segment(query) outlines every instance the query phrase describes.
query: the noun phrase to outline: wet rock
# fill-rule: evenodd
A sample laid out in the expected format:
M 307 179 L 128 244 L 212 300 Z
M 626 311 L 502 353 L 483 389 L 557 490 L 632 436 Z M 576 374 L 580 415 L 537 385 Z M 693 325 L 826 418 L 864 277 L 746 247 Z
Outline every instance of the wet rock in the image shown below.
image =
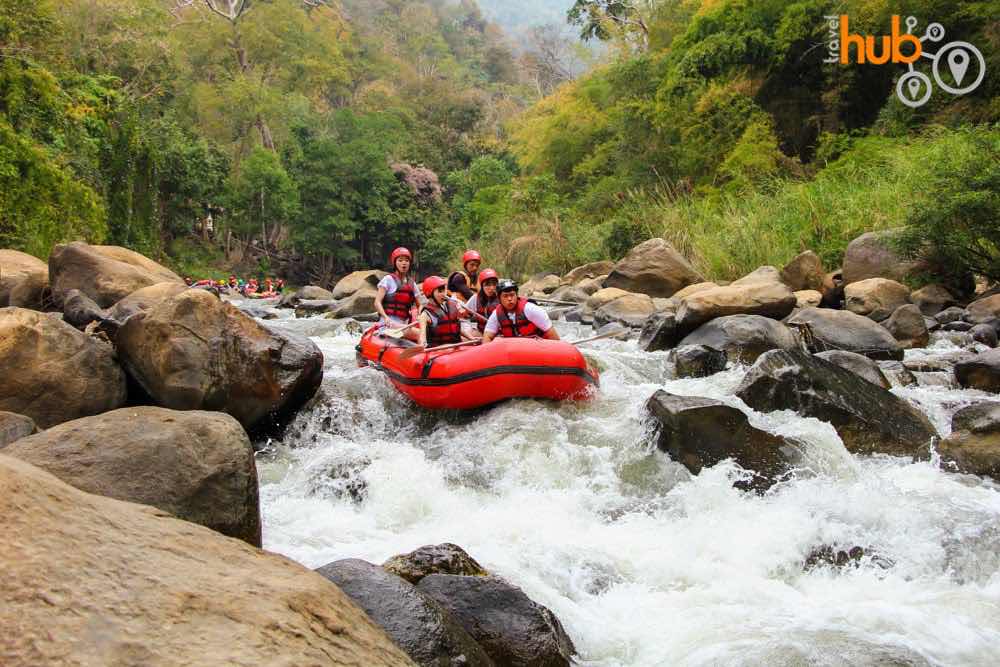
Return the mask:
M 166 515 L 162 510 L 85 493 L 14 457 L 0 455 L 0 513 L 4 518 L 0 555 L 4 571 L 0 583 L 4 622 L 4 665 L 11 667 L 48 664 L 111 665 L 334 665 L 396 666 L 411 664 L 407 657 L 335 584 L 282 556 L 267 553 L 203 527 Z
M 924 316 L 924 322 L 927 329 L 930 334 L 937 330 L 941 328 L 941 324 L 935 319 L 931 317 Z
M 657 447 L 694 474 L 730 458 L 745 469 L 755 473 L 753 480 L 736 482 L 735 487 L 765 489 L 800 459 L 799 449 L 784 439 L 751 426 L 744 413 L 717 400 L 699 397 L 680 396 L 659 390 L 647 401 L 646 408 L 657 424 Z
M 122 323 L 135 313 L 144 311 L 166 299 L 177 295 L 189 289 L 184 283 L 166 282 L 152 285 L 135 291 L 113 305 L 109 310 L 109 317 L 117 322 Z
M 883 374 L 894 386 L 911 386 L 917 384 L 917 379 L 913 374 L 902 362 L 893 360 L 884 360 L 877 363 Z
M 10 412 L 0 411 L 0 450 L 17 440 L 33 434 L 37 432 L 37 428 L 33 420 L 26 416 Z
M 843 267 L 843 276 L 845 283 L 849 284 L 872 278 L 885 278 L 897 281 L 904 281 L 918 266 L 915 262 L 903 260 L 891 246 L 894 231 L 877 231 L 863 234 L 850 242 L 846 248 Z
M 976 324 L 969 331 L 973 341 L 980 343 L 989 347 L 997 347 L 998 341 L 998 336 L 996 328 L 990 324 Z
M 0 249 L 0 307 L 18 307 L 42 310 L 49 283 L 49 275 L 46 263 L 31 255 L 11 249 Z
M 345 559 L 329 563 L 315 571 L 338 586 L 419 665 L 431 667 L 450 667 L 454 665 L 489 667 L 494 664 L 481 647 L 448 612 L 410 583 L 376 565 L 357 559 Z
M 788 325 L 804 329 L 805 341 L 811 352 L 820 352 L 828 350 L 842 350 L 856 352 L 877 360 L 888 359 L 903 360 L 903 351 L 898 343 L 886 329 L 870 319 L 847 311 L 813 308 L 803 308 L 785 320 Z
M 188 290 L 128 319 L 119 331 L 116 341 L 119 354 L 131 375 L 160 406 L 182 410 L 215 410 L 231 414 L 248 430 L 287 418 L 313 396 L 322 379 L 323 355 L 313 342 L 304 337 L 269 329 L 229 304 L 201 291 Z
M 905 360 L 903 363 L 906 368 L 914 372 L 951 372 L 955 364 L 975 358 L 975 353 L 965 350 L 959 350 L 955 351 L 943 352 L 930 357 L 924 356 L 918 357 Z
M 890 389 L 892 385 L 884 373 L 878 362 L 856 353 L 837 350 L 832 350 L 816 354 L 817 357 L 850 371 L 869 382 L 884 389 Z
M 893 561 L 877 554 L 873 549 L 857 546 L 840 548 L 828 545 L 823 545 L 812 550 L 805 559 L 804 570 L 808 571 L 823 566 L 829 566 L 842 568 L 848 566 L 860 567 L 865 558 L 870 558 L 873 563 L 884 569 L 888 569 L 894 565 Z
M 716 318 L 739 314 L 756 315 L 780 319 L 790 314 L 796 305 L 796 297 L 787 286 L 777 282 L 753 282 L 703 290 L 682 298 L 677 313 L 678 327 L 683 331 L 692 331 L 706 322 Z
M 906 286 L 898 282 L 883 278 L 871 278 L 861 281 L 847 284 L 845 288 L 845 308 L 849 311 L 859 315 L 866 316 L 876 321 L 881 321 L 887 318 L 897 309 L 901 306 L 909 303 L 910 291 Z
M 972 324 L 981 324 L 1000 319 L 1000 294 L 991 296 L 974 301 L 966 308 L 965 316 L 965 320 Z
M 242 427 L 230 416 L 215 412 L 182 412 L 145 406 L 119 409 L 104 414 L 63 423 L 38 434 L 18 440 L 3 451 L 45 470 L 82 491 L 155 507 L 178 517 L 245 541 L 257 547 L 262 546 L 257 477 L 253 449 Z
M 926 417 L 908 403 L 891 393 L 832 363 L 797 350 L 773 350 L 761 356 L 747 374 L 736 393 L 749 406 L 760 411 L 793 410 L 806 417 L 813 417 L 833 424 L 849 452 L 859 454 L 881 453 L 927 458 L 931 441 L 936 435 L 935 429 Z
M 964 388 L 973 389 L 1000 394 L 1000 350 L 993 349 L 956 364 L 954 370 L 957 381 Z
M 921 311 L 924 315 L 932 317 L 951 307 L 956 306 L 957 301 L 953 295 L 943 286 L 935 284 L 929 284 L 915 291 L 911 294 L 911 302 L 918 306 Z
M 822 290 L 825 276 L 821 260 L 817 254 L 812 251 L 804 251 L 794 258 L 781 270 L 780 279 L 794 291 L 809 291 L 818 292 Z
M 963 308 L 956 306 L 951 306 L 934 315 L 934 319 L 943 325 L 954 322 L 963 321 L 965 316 L 965 311 Z
M 703 281 L 702 276 L 663 238 L 655 238 L 644 242 L 631 250 L 615 267 L 604 282 L 604 287 L 614 287 L 633 292 L 643 293 L 653 297 L 669 297 L 682 288 Z
M 488 572 L 460 546 L 450 543 L 444 543 L 436 545 L 427 545 L 405 554 L 393 556 L 381 565 L 384 569 L 416 585 L 423 578 L 432 574 L 446 574 L 472 576 L 488 576 Z
M 63 315 L 64 321 L 82 332 L 91 322 L 103 322 L 108 314 L 91 299 L 76 289 L 70 291 L 64 296 Z
M 518 588 L 495 576 L 468 576 L 433 574 L 421 580 L 417 588 L 445 608 L 484 649 L 495 664 L 514 667 L 522 666 L 553 667 L 569 666 L 576 651 L 571 640 L 554 614 L 547 608 L 534 602 Z
M 312 299 L 323 300 L 331 298 L 337 300 L 343 299 L 363 290 L 376 290 L 378 282 L 387 274 L 383 271 L 377 270 L 354 271 L 338 281 L 329 297 L 313 289 L 301 295 L 299 299 Z
M 960 472 L 990 477 L 996 481 L 1000 481 L 1000 403 L 980 403 L 961 409 L 952 418 L 952 434 L 938 445 L 938 452 L 945 465 Z
M 697 378 L 706 377 L 725 370 L 727 362 L 727 356 L 725 352 L 705 345 L 686 345 L 673 350 L 671 354 L 676 376 L 680 378 Z
M 926 347 L 929 341 L 929 332 L 924 321 L 924 317 L 917 306 L 912 304 L 906 304 L 896 309 L 888 319 L 881 323 L 897 341 L 903 349 L 921 348 Z
M 987 402 L 975 403 L 960 409 L 952 416 L 951 425 L 953 431 L 963 430 L 978 434 L 1000 433 L 1000 402 Z
M 594 324 L 599 327 L 609 323 L 616 323 L 624 326 L 640 328 L 655 311 L 653 303 L 650 297 L 644 294 L 626 294 L 610 301 L 599 308 L 594 313 Z
M 74 242 L 69 244 L 55 246 L 49 258 L 49 272 L 53 296 L 57 304 L 62 304 L 65 297 L 70 290 L 77 289 L 92 299 L 102 308 L 107 308 L 141 288 L 164 282 L 184 283 L 175 273 L 138 253 L 116 246 L 94 246 L 81 242 Z
M 614 268 L 614 262 L 608 261 L 596 261 L 576 267 L 568 272 L 562 279 L 563 285 L 574 285 L 586 279 L 593 279 L 602 276 L 607 276 Z
M 941 331 L 958 332 L 962 333 L 971 331 L 974 325 L 963 321 L 954 321 L 941 325 Z
M 794 293 L 796 300 L 796 308 L 817 307 L 821 305 L 823 298 L 822 292 L 811 290 L 795 291 Z
M 655 314 L 648 318 L 639 334 L 638 347 L 647 352 L 652 352 L 674 348 L 678 340 L 675 317 L 673 313 Z
M 105 412 L 124 405 L 126 397 L 125 375 L 117 363 L 110 346 L 77 330 L 57 317 L 22 308 L 2 308 L 0 312 L 0 383 L 0 409 L 28 416 L 41 428 L 47 428 L 64 421 Z
M 714 319 L 701 326 L 681 340 L 679 345 L 705 345 L 724 352 L 730 361 L 737 363 L 751 363 L 766 351 L 773 349 L 793 349 L 799 345 L 792 331 L 779 321 L 758 315 L 732 315 Z

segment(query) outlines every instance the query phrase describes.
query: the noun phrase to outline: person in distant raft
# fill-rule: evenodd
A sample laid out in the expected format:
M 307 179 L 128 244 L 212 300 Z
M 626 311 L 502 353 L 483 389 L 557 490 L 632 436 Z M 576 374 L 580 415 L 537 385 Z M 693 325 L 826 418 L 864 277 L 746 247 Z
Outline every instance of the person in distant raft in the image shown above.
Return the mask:
M 498 281 L 498 276 L 495 270 L 488 268 L 483 270 L 478 274 L 479 291 L 471 296 L 465 303 L 465 307 L 474 321 L 480 335 L 484 332 L 486 322 L 499 303 L 499 296 L 497 291 Z M 483 319 L 470 314 L 472 313 L 480 315 Z
M 422 290 L 428 301 L 420 313 L 419 344 L 428 347 L 457 343 L 461 341 L 461 332 L 459 306 L 449 299 L 446 293 L 447 282 L 440 276 L 430 276 L 423 281 Z
M 505 337 L 525 337 L 537 336 L 555 341 L 560 339 L 547 314 L 542 308 L 518 296 L 518 284 L 512 280 L 505 279 L 498 282 L 499 303 L 487 321 L 483 336 L 483 343 L 489 343 L 499 334 Z
M 467 250 L 462 256 L 463 270 L 453 272 L 448 278 L 448 293 L 463 302 L 472 297 L 479 288 L 479 269 L 482 260 L 480 254 L 474 250 Z
M 383 325 L 394 328 L 402 327 L 415 321 L 418 309 L 416 284 L 410 274 L 412 262 L 412 254 L 406 247 L 399 247 L 392 251 L 390 258 L 392 272 L 383 277 L 379 282 L 375 303 L 376 310 L 380 316 Z M 405 332 L 406 338 L 414 341 L 418 339 L 416 327 L 412 327 Z

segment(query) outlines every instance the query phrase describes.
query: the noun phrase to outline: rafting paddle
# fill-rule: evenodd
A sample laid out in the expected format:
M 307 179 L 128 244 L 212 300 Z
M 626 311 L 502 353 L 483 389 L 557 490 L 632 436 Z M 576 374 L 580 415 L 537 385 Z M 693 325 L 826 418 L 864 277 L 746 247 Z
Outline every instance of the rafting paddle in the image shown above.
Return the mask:
M 419 354 L 442 350 L 474 345 L 481 343 L 481 340 L 474 340 L 451 344 L 443 345 L 427 348 L 424 346 L 418 346 L 406 349 L 399 356 L 399 360 L 407 359 Z
M 406 330 L 418 325 L 420 321 L 416 321 L 402 327 L 394 329 L 384 328 L 380 333 L 384 336 L 391 338 L 398 339 L 403 337 Z
M 446 298 L 451 301 L 452 301 L 467 312 L 477 317 L 480 321 L 485 322 L 487 321 L 487 318 L 477 312 L 470 309 L 462 302 L 455 297 L 447 296 Z
M 629 332 L 628 329 L 623 328 L 613 331 L 607 332 L 603 334 L 580 340 L 570 342 L 570 344 L 576 346 L 581 344 L 612 337 L 616 337 Z

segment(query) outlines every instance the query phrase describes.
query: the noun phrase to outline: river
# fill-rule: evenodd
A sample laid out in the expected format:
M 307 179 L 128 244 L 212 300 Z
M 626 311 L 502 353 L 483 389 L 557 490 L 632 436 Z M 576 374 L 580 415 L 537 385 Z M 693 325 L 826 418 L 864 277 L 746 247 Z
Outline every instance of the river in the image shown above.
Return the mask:
M 600 341 L 587 347 L 602 369 L 600 394 L 588 403 L 509 402 L 469 415 L 437 415 L 410 406 L 376 370 L 356 368 L 354 347 L 359 337 L 336 320 L 287 318 L 267 324 L 311 336 L 326 356 L 324 385 L 310 408 L 299 415 L 280 440 L 268 441 L 259 455 L 264 546 L 313 568 L 349 556 L 377 563 L 425 544 L 451 542 L 555 612 L 576 644 L 582 666 L 720 665 L 994 665 L 1000 655 L 1000 486 L 982 479 L 943 472 L 936 460 L 924 463 L 889 457 L 856 458 L 848 454 L 830 425 L 789 412 L 757 414 L 732 395 L 747 368 L 735 367 L 707 379 L 676 380 L 668 372 L 665 353 L 643 353 L 632 342 Z M 722 464 L 695 477 L 654 449 L 643 419 L 645 400 L 659 388 L 675 393 L 718 398 L 747 412 L 753 425 L 810 443 L 804 467 L 762 496 L 733 489 L 731 481 L 741 471 Z M 1000 397 L 952 388 L 943 378 L 930 386 L 892 389 L 927 413 L 942 434 L 948 434 L 951 413 L 966 404 Z M 808 554 L 826 545 L 839 549 L 862 546 L 866 553 L 855 565 L 805 567 Z M 940 341 L 907 355 L 936 356 L 956 348 Z M 591 328 L 561 323 L 558 330 L 567 338 L 583 337 Z

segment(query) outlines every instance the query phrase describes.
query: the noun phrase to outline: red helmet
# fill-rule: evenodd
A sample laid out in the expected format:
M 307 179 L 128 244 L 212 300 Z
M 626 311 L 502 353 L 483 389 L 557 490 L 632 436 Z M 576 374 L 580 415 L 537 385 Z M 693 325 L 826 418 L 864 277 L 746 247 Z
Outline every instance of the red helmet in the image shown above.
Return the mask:
M 484 284 L 488 280 L 492 279 L 499 280 L 497 272 L 491 268 L 487 268 L 480 271 L 478 275 L 478 281 L 480 285 Z
M 478 251 L 474 250 L 467 250 L 463 255 L 462 260 L 463 268 L 469 261 L 482 261 L 481 256 Z
M 393 269 L 395 269 L 395 262 L 397 258 L 401 257 L 405 257 L 409 258 L 412 263 L 413 258 L 412 254 L 407 248 L 403 247 L 399 247 L 392 251 L 390 258 L 390 264 Z
M 432 294 L 437 288 L 446 286 L 447 282 L 444 278 L 434 275 L 435 276 L 430 276 L 423 281 L 422 286 L 422 291 L 426 297 L 430 298 Z

